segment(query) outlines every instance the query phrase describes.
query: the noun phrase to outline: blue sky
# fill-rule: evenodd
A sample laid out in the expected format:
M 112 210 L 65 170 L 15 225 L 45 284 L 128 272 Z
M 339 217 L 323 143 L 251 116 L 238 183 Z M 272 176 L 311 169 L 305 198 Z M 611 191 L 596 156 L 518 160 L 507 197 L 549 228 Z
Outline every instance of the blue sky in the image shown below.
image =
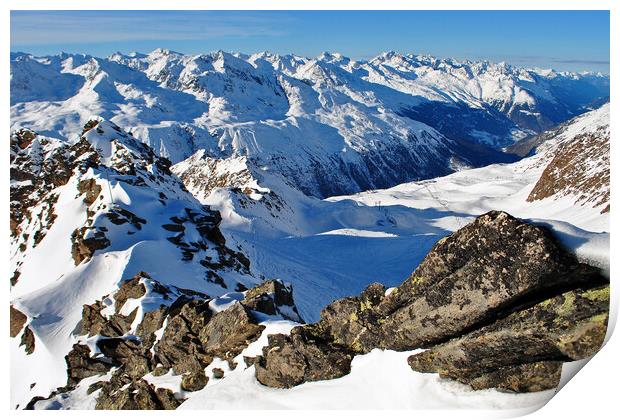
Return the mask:
M 105 56 L 117 51 L 126 53 L 132 51 L 147 52 L 160 47 L 191 54 L 217 50 L 251 52 L 266 51 L 314 56 L 324 51 L 337 52 L 356 59 L 369 58 L 383 51 L 391 50 L 403 53 L 421 53 L 447 57 L 504 61 L 517 65 L 577 71 L 586 70 L 609 72 L 609 11 L 228 11 L 11 11 L 11 51 L 24 51 L 39 55 L 55 54 L 62 51 Z

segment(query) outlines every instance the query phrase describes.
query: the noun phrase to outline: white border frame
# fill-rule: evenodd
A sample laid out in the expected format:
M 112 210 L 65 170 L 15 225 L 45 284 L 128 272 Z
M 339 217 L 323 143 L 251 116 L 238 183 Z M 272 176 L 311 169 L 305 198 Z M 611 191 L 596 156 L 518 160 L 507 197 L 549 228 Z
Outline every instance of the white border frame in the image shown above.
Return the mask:
M 615 98 L 618 91 L 616 80 L 618 57 L 617 51 L 619 2 L 612 0 L 468 0 L 435 0 L 431 1 L 384 0 L 380 2 L 368 0 L 347 1 L 343 0 L 298 0 L 286 2 L 279 0 L 213 0 L 209 1 L 185 0 L 135 0 L 131 2 L 124 0 L 91 1 L 57 0 L 53 2 L 42 0 L 9 0 L 3 2 L 2 26 L 3 64 L 0 68 L 2 74 L 3 110 L 2 118 L 5 137 L 9 132 L 9 96 L 10 10 L 203 10 L 427 10 L 610 10 L 611 29 L 610 38 L 610 61 L 611 95 Z M 618 394 L 620 343 L 617 335 L 609 337 L 617 320 L 618 300 L 618 264 L 611 258 L 612 297 L 608 343 L 546 406 L 530 415 L 532 419 L 565 418 L 609 418 L 618 407 Z M 88 412 L 88 416 L 99 417 L 112 415 L 128 418 L 148 416 L 162 417 L 225 416 L 232 419 L 252 417 L 257 418 L 323 417 L 354 418 L 373 418 L 378 414 L 373 411 L 298 411 L 294 413 L 283 411 L 212 411 L 180 412 L 154 412 Z M 389 411 L 389 417 L 428 419 L 462 419 L 501 418 L 501 412 L 483 412 L 472 410 L 417 410 L 413 411 Z M 611 147 L 612 187 L 618 184 L 618 173 L 615 169 L 619 163 L 616 131 L 619 108 L 611 101 Z M 45 416 L 49 413 L 9 410 L 9 367 L 5 365 L 4 379 L 1 383 L 1 394 L 4 398 L 2 405 L 10 416 Z M 9 186 L 8 182 L 9 154 L 4 152 L 1 159 L 5 182 L 0 183 L 2 190 L 2 214 L 7 215 L 9 211 Z M 8 292 L 4 308 L 0 313 L 0 323 L 4 337 L 8 337 Z M 620 255 L 618 240 L 614 232 L 611 236 L 611 255 Z M 620 198 L 613 192 L 611 198 L 612 216 L 620 206 Z M 0 349 L 3 361 L 8 364 L 9 358 L 8 346 L 6 342 Z M 54 413 L 75 418 L 84 416 L 84 412 Z M 2 237 L 9 238 L 9 225 L 4 223 Z M 1 241 L 4 255 L 8 257 L 8 242 Z M 617 221 L 612 217 L 610 221 L 612 233 L 616 230 Z M 8 259 L 4 260 L 6 280 L 9 276 Z

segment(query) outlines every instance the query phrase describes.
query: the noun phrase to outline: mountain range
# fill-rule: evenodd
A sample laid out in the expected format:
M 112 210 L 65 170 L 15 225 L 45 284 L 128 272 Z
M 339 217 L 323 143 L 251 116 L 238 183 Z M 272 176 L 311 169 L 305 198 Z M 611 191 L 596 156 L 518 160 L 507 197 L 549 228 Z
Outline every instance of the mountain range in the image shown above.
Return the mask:
M 68 140 L 73 139 L 92 115 L 100 116 L 128 130 L 157 153 L 176 164 L 200 150 L 211 158 L 246 157 L 253 167 L 269 167 L 308 195 L 324 197 L 393 186 L 400 183 L 446 175 L 458 168 L 482 166 L 490 163 L 515 161 L 514 157 L 500 149 L 572 118 L 609 97 L 609 77 L 601 74 L 584 74 L 522 69 L 502 63 L 468 62 L 387 52 L 367 61 L 355 61 L 338 54 L 325 53 L 315 58 L 264 53 L 250 55 L 219 52 L 203 55 L 185 55 L 161 49 L 146 54 L 114 54 L 107 58 L 70 54 L 42 57 L 19 53 L 11 54 L 11 129 L 25 127 L 47 136 Z
M 568 370 L 597 350 L 604 338 L 609 306 L 610 131 L 609 76 L 513 68 L 508 65 L 385 53 L 365 62 L 327 53 L 312 59 L 293 55 L 216 53 L 191 56 L 160 49 L 148 54 L 115 54 L 105 59 L 75 54 L 40 57 L 22 53 L 11 54 L 10 214 L 11 318 L 11 407 L 20 409 L 273 408 L 312 408 L 321 400 L 328 407 L 456 407 L 524 409 L 545 404 Z M 478 342 L 496 351 L 479 355 Z

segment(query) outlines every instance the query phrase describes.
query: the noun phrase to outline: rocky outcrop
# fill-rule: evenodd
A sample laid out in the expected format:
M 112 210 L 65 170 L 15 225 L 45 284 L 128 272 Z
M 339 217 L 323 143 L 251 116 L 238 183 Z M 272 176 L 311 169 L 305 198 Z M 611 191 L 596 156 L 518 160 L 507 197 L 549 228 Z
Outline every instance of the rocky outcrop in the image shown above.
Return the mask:
M 559 381 L 562 361 L 583 359 L 594 355 L 603 344 L 608 319 L 609 299 L 609 286 L 584 291 L 574 290 L 543 301 L 528 309 L 514 313 L 490 325 L 421 353 L 412 356 L 407 360 L 414 370 L 424 372 L 437 372 L 442 376 L 471 385 L 474 389 L 487 388 L 502 388 L 514 391 L 534 391 L 556 387 Z
M 597 208 L 603 208 L 602 213 L 609 211 L 610 189 L 610 136 L 609 125 L 581 134 L 557 146 L 557 150 L 528 196 L 527 201 L 531 202 L 551 197 L 572 197 L 577 205 L 587 205 Z
M 72 391 L 84 378 L 109 374 L 110 378 L 90 384 L 89 393 L 97 391 L 97 409 L 150 409 L 175 408 L 181 401 L 168 390 L 157 389 L 142 378 L 149 373 L 159 377 L 171 371 L 175 375 L 181 375 L 181 386 L 184 391 L 193 392 L 204 388 L 209 380 L 204 370 L 217 358 L 227 361 L 234 368 L 233 358 L 259 337 L 265 327 L 259 324 L 259 318 L 283 313 L 298 314 L 292 298 L 292 289 L 276 280 L 267 282 L 247 291 L 245 299 L 236 302 L 219 312 L 210 308 L 210 298 L 204 294 L 161 284 L 147 273 L 141 272 L 129 279 L 122 281 L 117 291 L 90 305 L 84 305 L 82 320 L 75 332 L 85 337 L 97 337 L 90 345 L 76 344 L 66 357 L 68 384 L 51 396 Z M 130 312 L 125 309 L 130 300 L 133 306 L 148 302 L 148 310 L 141 314 L 135 309 Z M 220 368 L 212 368 L 214 378 L 223 378 L 224 372 Z M 33 404 L 45 398 L 37 397 Z M 160 302 L 158 307 L 152 302 Z
M 242 351 L 245 347 L 258 338 L 265 327 L 258 324 L 247 308 L 238 302 L 223 311 L 216 313 L 204 327 L 199 331 L 199 337 L 202 347 L 207 353 L 213 357 L 218 357 L 225 360 L 230 360 Z
M 180 304 L 177 314 L 173 314 L 168 320 L 167 325 L 160 340 L 154 347 L 158 363 L 168 370 L 172 369 L 174 374 L 182 374 L 188 372 L 196 372 L 202 370 L 214 359 L 203 350 L 199 337 L 200 331 L 210 319 L 211 313 L 207 303 L 188 301 Z
M 75 170 L 85 171 L 85 167 L 97 165 L 98 156 L 87 141 L 83 140 L 73 144 L 64 144 L 54 139 L 43 137 L 29 130 L 23 129 L 12 134 L 10 144 L 10 166 L 11 188 L 10 220 L 12 240 L 17 241 L 25 247 L 29 237 L 19 236 L 24 229 L 23 222 L 36 223 L 32 228 L 36 231 L 35 245 L 43 238 L 55 219 L 54 206 L 58 197 L 52 190 L 67 183 Z M 30 214 L 36 209 L 37 215 Z
M 94 179 L 86 179 L 84 180 L 80 180 L 77 187 L 79 192 L 85 196 L 83 200 L 85 204 L 89 206 L 93 204 L 97 199 L 100 195 L 101 191 L 101 186 L 98 185 Z
M 547 229 L 525 223 L 503 212 L 490 212 L 479 217 L 472 223 L 437 243 L 410 277 L 392 293 L 380 302 L 374 312 L 383 320 L 380 331 L 385 332 L 379 339 L 378 347 L 406 350 L 431 345 L 461 334 L 480 325 L 488 323 L 520 306 L 539 300 L 550 294 L 584 285 L 600 284 L 604 281 L 598 269 L 578 262 L 575 257 L 564 250 Z
M 269 335 L 268 340 L 268 346 L 263 349 L 263 355 L 257 357 L 255 361 L 256 377 L 258 381 L 264 385 L 281 388 L 289 388 L 305 382 L 338 378 L 349 373 L 351 363 L 355 352 L 349 349 L 335 345 L 325 333 L 319 329 L 310 327 L 297 327 L 292 330 L 289 336 L 283 334 Z
M 20 346 L 23 346 L 25 350 L 26 354 L 31 354 L 34 352 L 35 346 L 35 337 L 33 332 L 29 326 L 25 327 L 25 328 L 21 338 Z
M 280 315 L 284 318 L 299 322 L 304 322 L 297 311 L 293 298 L 292 288 L 277 280 L 268 280 L 260 285 L 251 289 L 245 294 L 245 298 L 242 302 L 245 307 L 250 309 L 256 311 L 271 315 Z
M 73 259 L 76 265 L 79 265 L 82 261 L 90 259 L 96 251 L 106 248 L 111 244 L 109 240 L 105 235 L 105 231 L 100 228 L 83 227 L 74 231 L 71 237 L 72 245 L 71 250 Z
M 10 337 L 15 338 L 22 329 L 27 320 L 27 316 L 17 309 L 12 305 L 10 305 Z
M 157 388 L 142 379 L 131 383 L 126 387 L 122 387 L 122 389 L 116 389 L 108 384 L 102 386 L 101 392 L 97 400 L 96 409 L 103 410 L 173 410 L 177 408 L 181 402 L 175 398 L 174 394 L 170 390 L 163 388 Z
M 35 337 L 33 332 L 29 326 L 27 325 L 28 317 L 12 305 L 10 305 L 10 337 L 14 338 L 18 336 L 21 331 L 20 347 L 23 346 L 26 354 L 33 354 L 35 347 Z
M 192 392 L 200 390 L 204 388 L 208 383 L 208 379 L 204 371 L 198 371 L 196 372 L 188 372 L 182 376 L 181 387 L 184 390 Z
M 109 361 L 102 359 L 96 359 L 91 356 L 89 347 L 81 344 L 75 344 L 70 352 L 64 357 L 67 365 L 67 373 L 68 377 L 67 386 L 74 386 L 83 379 L 92 376 L 106 374 L 113 365 Z
M 503 212 L 489 212 L 450 236 L 439 241 L 407 280 L 388 294 L 382 285 L 372 284 L 359 296 L 338 300 L 323 309 L 320 322 L 294 328 L 289 335 L 269 336 L 269 344 L 255 362 L 257 379 L 265 385 L 286 388 L 306 381 L 329 379 L 348 374 L 353 355 L 366 353 L 375 348 L 406 350 L 435 346 L 457 337 L 466 336 L 502 319 L 506 337 L 516 336 L 520 323 L 510 321 L 550 299 L 563 299 L 564 294 L 577 290 L 592 290 L 608 282 L 596 268 L 580 263 L 559 244 L 547 229 L 525 223 Z M 495 384 L 511 389 L 526 390 L 549 385 L 533 379 L 529 389 L 525 379 L 520 382 L 509 378 L 534 378 L 542 368 L 548 373 L 556 365 L 543 363 L 584 358 L 589 352 L 565 353 L 548 351 L 535 358 L 522 357 L 533 353 L 536 341 L 526 341 L 524 332 L 512 345 L 521 351 L 511 351 L 515 358 L 503 363 L 495 359 L 493 354 L 484 356 L 495 363 L 493 369 L 481 370 L 470 363 L 475 372 L 469 379 L 453 376 L 478 387 Z M 600 334 L 604 335 L 608 296 L 586 311 L 588 318 L 582 317 L 582 308 L 562 316 L 558 311 L 546 313 L 546 321 L 559 323 L 575 334 L 563 335 L 564 347 L 582 347 L 584 342 L 577 332 L 599 334 L 590 341 L 594 352 L 602 341 Z M 533 331 L 541 330 L 539 315 L 531 315 L 530 325 Z M 589 325 L 592 317 L 600 322 L 595 325 Z

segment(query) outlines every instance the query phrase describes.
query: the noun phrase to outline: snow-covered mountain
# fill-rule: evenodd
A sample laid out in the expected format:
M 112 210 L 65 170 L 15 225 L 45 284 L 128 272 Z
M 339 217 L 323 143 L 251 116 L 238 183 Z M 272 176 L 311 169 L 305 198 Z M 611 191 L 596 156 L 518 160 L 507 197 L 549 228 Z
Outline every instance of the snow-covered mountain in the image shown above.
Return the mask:
M 418 398 L 404 398 L 397 406 L 433 408 L 438 403 L 453 407 L 524 409 L 542 404 L 553 395 L 548 391 L 520 395 L 491 391 L 477 392 L 434 376 L 403 370 L 412 351 L 377 350 L 354 357 L 351 375 L 286 391 L 267 390 L 256 381 L 251 363 L 268 343 L 268 334 L 288 333 L 302 320 L 317 321 L 320 308 L 337 298 L 357 294 L 375 280 L 394 287 L 409 275 L 438 241 L 490 209 L 502 209 L 550 228 L 558 239 L 582 260 L 605 270 L 609 268 L 609 213 L 600 213 L 604 203 L 578 199 L 581 192 L 527 200 L 545 170 L 566 147 L 607 129 L 608 105 L 570 121 L 557 137 L 538 147 L 538 153 L 519 162 L 465 170 L 445 177 L 322 200 L 303 194 L 279 174 L 259 168 L 249 168 L 245 157 L 216 160 L 199 153 L 175 166 L 111 122 L 94 119 L 84 127 L 77 142 L 65 142 L 22 129 L 11 136 L 12 212 L 11 262 L 15 271 L 11 293 L 12 406 L 39 408 L 135 408 L 147 403 L 160 408 L 309 407 L 334 392 L 348 395 L 371 376 L 382 393 L 398 393 L 404 384 L 419 390 Z M 199 379 L 182 373 L 194 362 L 208 375 Z M 366 393 L 354 403 L 369 408 L 383 404 Z M 267 278 L 279 278 L 292 284 L 292 291 L 275 283 L 255 286 Z M 176 344 L 189 338 L 206 344 L 206 348 Z M 580 164 L 566 167 L 569 174 L 580 169 Z M 330 406 L 343 408 L 340 403 L 328 398 Z M 220 337 L 209 350 L 209 337 Z M 236 339 L 222 343 L 217 341 L 230 335 Z
M 55 138 L 71 139 L 93 115 L 99 115 L 126 129 L 154 149 L 157 154 L 177 163 L 201 150 L 211 158 L 246 157 L 252 166 L 271 168 L 307 194 L 320 197 L 389 187 L 403 182 L 445 175 L 458 168 L 504 161 L 510 158 L 495 149 L 584 112 L 589 104 L 609 95 L 609 78 L 604 75 L 545 72 L 483 62 L 462 62 L 419 56 L 386 53 L 368 61 L 354 61 L 340 55 L 325 53 L 313 59 L 292 55 L 215 53 L 191 56 L 160 49 L 147 54 L 115 54 L 105 59 L 73 54 L 39 57 L 14 52 L 11 57 L 11 128 L 27 128 Z
M 218 226 L 221 220 L 219 213 L 200 204 L 184 187 L 180 180 L 170 172 L 170 162 L 155 155 L 150 148 L 107 121 L 90 120 L 76 143 L 66 143 L 28 131 L 21 131 L 11 136 L 11 229 L 12 305 L 28 318 L 28 324 L 20 340 L 15 338 L 12 359 L 13 402 L 22 406 L 34 395 L 48 393 L 66 382 L 64 356 L 75 342 L 74 329 L 82 317 L 83 306 L 116 291 L 123 280 L 145 270 L 156 276 L 159 285 L 173 287 L 180 294 L 217 296 L 250 288 L 262 280 L 252 275 L 250 263 L 241 252 L 228 246 Z M 18 347 L 26 342 L 26 349 Z
M 557 200 L 564 198 L 575 200 L 573 205 L 591 207 L 600 210 L 602 214 L 610 211 L 610 107 L 608 103 L 600 108 L 576 118 L 570 121 L 551 133 L 552 138 L 539 146 L 538 154 L 546 157 L 549 161 L 541 176 L 528 197 L 528 201 L 537 201 L 549 198 Z
M 312 347 L 313 322 L 330 315 L 322 309 L 336 299 L 359 294 L 374 282 L 384 284 L 372 301 L 389 296 L 424 260 L 454 257 L 432 251 L 454 232 L 451 244 L 496 238 L 495 224 L 528 230 L 532 246 L 540 245 L 541 226 L 594 273 L 609 271 L 609 103 L 587 112 L 588 105 L 608 95 L 608 77 L 518 69 L 501 64 L 460 62 L 388 53 L 364 62 L 326 53 L 314 59 L 293 56 L 225 54 L 189 56 L 158 49 L 150 54 L 114 55 L 106 59 L 68 54 L 39 58 L 17 53 L 11 56 L 10 228 L 11 276 L 11 403 L 13 408 L 310 408 L 322 399 L 328 407 L 378 407 L 387 394 L 404 396 L 389 407 L 529 408 L 546 403 L 553 391 L 514 394 L 490 390 L 480 392 L 432 374 L 410 371 L 406 360 L 419 352 L 407 347 L 355 350 L 341 355 L 352 373 L 338 379 L 302 384 L 290 391 L 267 389 L 257 381 L 255 362 L 270 350 L 282 351 L 269 334 L 287 334 L 319 358 L 343 350 L 320 330 L 319 351 Z M 533 151 L 521 161 L 510 162 L 495 148 L 542 131 L 519 145 Z M 605 314 L 604 291 L 570 292 L 582 302 L 596 301 L 597 337 Z M 339 318 L 357 322 L 371 303 L 351 297 L 355 311 Z M 539 267 L 574 266 L 569 255 L 549 265 L 543 248 Z M 484 266 L 490 244 L 478 244 L 485 250 L 471 260 L 470 270 Z M 553 378 L 559 379 L 562 367 L 552 357 Z M 510 237 L 514 251 L 520 254 L 519 235 Z M 565 309 L 559 294 L 550 306 Z M 518 255 L 528 271 L 528 255 Z

